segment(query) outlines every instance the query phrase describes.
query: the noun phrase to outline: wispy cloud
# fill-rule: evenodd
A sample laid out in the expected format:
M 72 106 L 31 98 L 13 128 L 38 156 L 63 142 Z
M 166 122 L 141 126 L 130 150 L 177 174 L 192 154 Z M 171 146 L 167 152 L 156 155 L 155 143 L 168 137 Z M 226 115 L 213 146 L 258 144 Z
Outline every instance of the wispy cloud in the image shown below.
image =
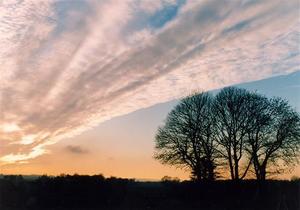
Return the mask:
M 232 1 L 205 0 L 197 1 L 170 0 L 152 1 L 119 0 L 109 1 L 83 0 L 74 1 L 64 0 L 27 0 L 19 1 L 0 1 L 0 125 L 0 140 L 3 147 L 0 151 L 0 162 L 7 163 L 24 162 L 47 152 L 46 146 L 54 143 L 63 138 L 74 136 L 110 118 L 161 102 L 180 97 L 196 89 L 208 90 L 232 84 L 255 80 L 296 71 L 299 66 L 300 21 L 298 12 L 299 4 L 297 0 L 284 1 L 277 0 L 255 1 L 248 0 Z

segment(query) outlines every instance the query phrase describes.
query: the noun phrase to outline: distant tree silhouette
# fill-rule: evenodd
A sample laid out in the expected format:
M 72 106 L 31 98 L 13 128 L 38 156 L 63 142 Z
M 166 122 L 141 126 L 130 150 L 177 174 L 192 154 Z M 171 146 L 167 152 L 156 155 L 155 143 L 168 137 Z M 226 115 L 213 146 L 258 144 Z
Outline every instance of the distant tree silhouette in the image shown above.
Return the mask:
M 291 179 L 291 181 L 296 182 L 296 181 L 300 181 L 300 177 L 296 176 L 292 176 Z
M 252 93 L 247 103 L 247 106 L 250 123 L 247 134 L 247 139 L 248 147 L 246 148 L 252 160 L 257 180 L 265 180 L 269 168 L 273 170 L 279 168 L 280 164 L 290 165 L 297 162 L 297 156 L 299 155 L 300 145 L 300 118 L 298 113 L 290 107 L 287 101 L 277 98 L 273 98 L 269 99 L 256 93 Z
M 250 95 L 249 92 L 244 89 L 237 88 L 233 87 L 229 87 L 221 90 L 216 96 L 213 105 L 213 112 L 215 120 L 214 129 L 216 140 L 219 145 L 218 149 L 222 157 L 227 160 L 230 171 L 231 179 L 236 180 L 243 179 L 246 175 L 250 167 L 251 163 L 251 157 L 246 166 L 243 170 L 244 165 L 241 165 L 241 161 L 245 159 L 246 136 L 248 129 L 249 124 L 249 120 L 247 111 L 247 107 Z
M 180 182 L 173 178 L 168 177 L 160 182 L 144 182 L 114 177 L 106 178 L 101 175 L 92 176 L 82 175 L 69 175 L 65 174 L 60 176 L 46 176 L 33 178 L 26 176 L 0 176 L 0 209 L 3 210 L 74 210 L 93 210 L 106 209 L 113 210 L 146 209 L 167 210 L 182 209 L 186 210 L 205 209 L 213 210 L 228 209 L 248 209 L 262 210 L 277 209 L 300 209 L 300 205 L 299 201 L 300 193 L 299 188 L 300 180 L 296 178 L 291 181 L 277 180 L 269 180 L 259 185 L 252 180 L 247 180 L 239 183 L 223 180 L 212 182 L 199 183 L 191 181 L 184 181 Z
M 180 179 L 177 177 L 175 177 L 165 176 L 161 178 L 161 182 L 180 182 Z
M 168 115 L 164 126 L 159 128 L 156 137 L 156 151 L 155 158 L 165 164 L 169 164 L 187 168 L 191 171 L 193 177 L 197 180 L 213 180 L 215 177 L 215 163 L 214 161 L 216 152 L 214 144 L 214 138 L 212 130 L 213 120 L 211 114 L 211 109 L 213 98 L 211 94 L 207 93 L 202 93 L 190 96 L 181 100 L 181 101 Z

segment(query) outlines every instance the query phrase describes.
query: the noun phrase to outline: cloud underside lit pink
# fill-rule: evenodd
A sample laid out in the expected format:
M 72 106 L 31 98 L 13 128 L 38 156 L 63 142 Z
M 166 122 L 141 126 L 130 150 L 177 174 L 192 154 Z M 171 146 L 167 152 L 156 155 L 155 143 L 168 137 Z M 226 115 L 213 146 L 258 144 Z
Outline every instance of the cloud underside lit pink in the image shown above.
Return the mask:
M 152 26 L 151 19 L 163 14 L 165 7 L 175 7 L 178 2 L 164 0 L 154 5 L 149 1 L 89 1 L 80 0 L 75 5 L 67 1 L 47 1 L 25 0 L 23 1 L 3 1 L 0 5 L 0 137 L 2 148 L 0 152 L 0 164 L 15 163 L 22 163 L 46 153 L 46 146 L 55 143 L 59 140 L 76 135 L 108 119 L 159 103 L 184 96 L 195 90 L 209 90 L 229 85 L 256 80 L 297 71 L 299 66 L 299 54 L 300 28 L 298 12 L 299 4 L 297 0 L 283 1 L 276 0 L 262 1 L 204 1 L 190 1 L 178 7 L 177 14 L 170 20 L 160 19 L 166 22 Z

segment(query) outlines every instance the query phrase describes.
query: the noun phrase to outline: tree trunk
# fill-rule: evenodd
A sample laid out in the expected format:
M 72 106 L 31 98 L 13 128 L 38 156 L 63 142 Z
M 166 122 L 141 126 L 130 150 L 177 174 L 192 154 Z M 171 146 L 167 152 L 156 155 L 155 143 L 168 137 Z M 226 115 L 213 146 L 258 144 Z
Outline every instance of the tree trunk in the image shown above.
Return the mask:
M 260 165 L 257 157 L 254 153 L 253 155 L 253 162 L 256 178 L 258 180 L 260 180 Z
M 230 170 L 231 179 L 234 180 L 235 179 L 233 167 L 232 159 L 231 155 L 231 151 L 228 151 L 228 158 Z
M 266 179 L 266 171 L 264 168 L 261 172 L 261 181 L 265 181 Z
M 235 176 L 234 174 L 234 180 L 239 180 L 239 162 L 237 156 L 236 151 L 234 151 L 234 172 Z
M 208 178 L 207 176 L 208 180 L 209 181 L 213 181 L 215 179 L 214 166 L 213 161 L 209 160 L 208 163 L 207 167 L 208 171 Z
M 235 161 L 234 171 L 235 175 L 235 180 L 239 180 L 239 168 L 238 161 Z
M 261 181 L 265 181 L 266 179 L 266 173 L 267 161 L 265 160 L 261 166 L 260 169 L 260 179 Z
M 201 166 L 200 167 L 198 163 L 194 168 L 192 172 L 192 173 L 194 177 L 197 182 L 201 181 L 203 179 L 203 175 L 202 171 Z

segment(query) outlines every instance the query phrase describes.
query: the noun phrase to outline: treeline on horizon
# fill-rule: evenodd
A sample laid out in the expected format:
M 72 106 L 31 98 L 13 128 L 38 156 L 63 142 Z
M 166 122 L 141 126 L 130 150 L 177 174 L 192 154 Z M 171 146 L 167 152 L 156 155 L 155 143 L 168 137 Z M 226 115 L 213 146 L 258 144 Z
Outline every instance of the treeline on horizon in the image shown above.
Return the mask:
M 159 182 L 142 182 L 131 179 L 127 179 L 112 177 L 106 178 L 101 175 L 87 176 L 89 175 L 71 175 L 49 176 L 44 175 L 34 179 L 25 179 L 20 175 L 5 175 L 0 178 L 0 210 L 39 210 L 43 209 L 56 210 L 94 210 L 98 209 L 117 210 L 159 209 L 168 210 L 180 209 L 185 210 L 199 210 L 203 209 L 208 210 L 248 210 L 252 209 L 263 210 L 275 209 L 282 210 L 296 210 L 300 208 L 299 198 L 300 196 L 300 179 L 296 178 L 291 181 L 267 180 L 263 182 L 258 182 L 254 180 L 242 180 L 238 182 L 233 182 L 229 180 L 217 180 L 212 182 L 182 181 L 174 180 L 166 177 Z
M 168 115 L 163 125 L 159 127 L 155 139 L 155 158 L 164 164 L 173 165 L 177 167 L 186 169 L 191 172 L 191 178 L 198 181 L 212 181 L 219 178 L 228 179 L 238 181 L 247 178 L 263 181 L 270 175 L 276 175 L 290 170 L 299 163 L 300 145 L 300 115 L 294 108 L 289 105 L 288 101 L 278 97 L 273 97 L 269 98 L 257 92 L 235 87 L 226 87 L 221 90 L 215 95 L 208 92 L 196 93 L 182 99 L 179 103 Z

